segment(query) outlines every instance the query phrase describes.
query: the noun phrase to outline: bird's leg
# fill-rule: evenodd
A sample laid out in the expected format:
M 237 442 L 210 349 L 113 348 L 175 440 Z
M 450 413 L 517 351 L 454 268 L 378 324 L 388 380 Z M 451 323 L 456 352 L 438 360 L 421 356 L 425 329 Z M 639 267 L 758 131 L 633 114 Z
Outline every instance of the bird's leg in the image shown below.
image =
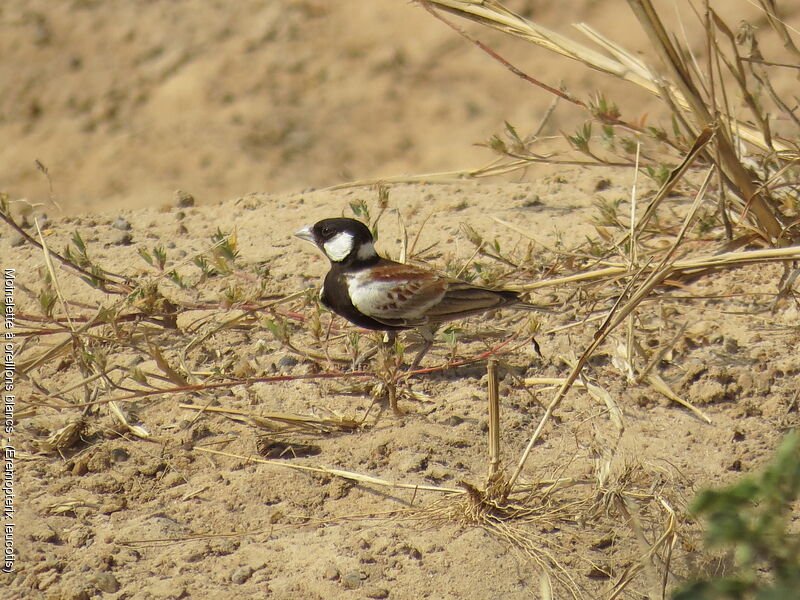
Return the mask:
M 422 338 L 423 342 L 422 348 L 417 353 L 408 370 L 416 370 L 427 352 L 429 351 L 433 344 L 436 327 L 429 325 L 425 325 L 417 328 L 417 331 Z
M 395 351 L 397 336 L 396 331 L 387 331 L 383 340 L 383 351 L 386 357 L 386 365 L 393 365 L 389 367 L 391 374 L 391 381 L 386 381 L 389 405 L 395 416 L 401 416 L 405 413 L 398 407 L 397 398 L 397 387 L 395 378 L 397 370 L 400 366 L 396 360 Z

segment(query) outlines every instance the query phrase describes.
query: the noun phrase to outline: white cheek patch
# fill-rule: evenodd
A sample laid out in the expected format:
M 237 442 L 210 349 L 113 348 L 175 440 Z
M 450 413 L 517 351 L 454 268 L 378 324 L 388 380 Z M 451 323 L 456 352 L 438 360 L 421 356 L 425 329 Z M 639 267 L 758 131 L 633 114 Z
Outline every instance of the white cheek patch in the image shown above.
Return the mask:
M 346 232 L 341 232 L 323 244 L 324 250 L 329 259 L 336 262 L 344 260 L 352 252 L 354 243 L 352 235 Z

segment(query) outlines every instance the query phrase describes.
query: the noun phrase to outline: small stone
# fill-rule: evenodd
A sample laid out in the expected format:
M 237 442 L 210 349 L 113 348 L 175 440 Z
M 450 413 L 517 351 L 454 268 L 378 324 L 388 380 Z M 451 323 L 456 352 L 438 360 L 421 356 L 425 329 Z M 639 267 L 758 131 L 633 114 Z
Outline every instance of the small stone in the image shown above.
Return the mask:
M 85 460 L 78 460 L 74 465 L 71 471 L 72 474 L 76 476 L 80 476 L 84 475 L 88 472 L 88 468 Z
M 28 534 L 31 539 L 35 541 L 46 543 L 56 544 L 61 542 L 59 535 L 50 526 L 43 522 L 39 522 L 31 527 Z
M 112 222 L 111 226 L 116 229 L 124 231 L 128 231 L 131 230 L 131 226 L 130 222 L 123 218 L 119 217 Z
M 338 569 L 334 567 L 330 566 L 323 572 L 323 577 L 328 580 L 336 580 L 340 578 L 340 573 Z
M 594 191 L 597 192 L 605 190 L 611 187 L 611 181 L 606 178 L 602 178 L 596 182 L 594 187 Z
M 121 448 L 116 448 L 111 451 L 111 460 L 116 463 L 124 462 L 128 460 L 130 455 L 125 449 Z
M 121 231 L 111 237 L 111 245 L 126 246 L 132 244 L 132 236 L 129 232 Z
M 186 481 L 184 477 L 180 474 L 174 471 L 171 471 L 162 478 L 161 483 L 165 488 L 169 488 L 184 484 Z
M 248 566 L 244 566 L 237 569 L 232 573 L 231 577 L 231 581 L 236 584 L 243 584 L 251 577 L 253 573 L 253 569 Z
M 94 576 L 93 581 L 94 584 L 97 589 L 103 592 L 111 594 L 115 593 L 120 589 L 120 585 L 112 573 L 102 572 Z
M 456 426 L 462 424 L 465 419 L 457 415 L 451 415 L 442 421 L 442 424 L 449 426 Z
M 525 198 L 520 205 L 521 208 L 530 208 L 537 207 L 543 205 L 543 203 L 539 195 L 535 194 L 531 194 L 531 195 Z
M 69 532 L 67 539 L 67 543 L 74 548 L 79 548 L 87 545 L 90 537 L 90 532 L 88 528 L 84 527 L 79 527 Z
M 295 366 L 299 363 L 298 359 L 291 355 L 287 355 L 278 360 L 278 367 L 282 369 L 287 369 L 291 368 Z
M 112 514 L 121 510 L 125 509 L 127 506 L 127 501 L 125 497 L 121 496 L 111 498 L 102 504 L 99 509 L 100 513 L 105 515 Z
M 362 582 L 367 578 L 366 573 L 358 571 L 360 572 L 351 572 L 345 575 L 341 578 L 341 582 L 344 587 L 350 589 L 354 589 L 361 586 Z
M 379 587 L 375 585 L 370 585 L 365 587 L 364 591 L 364 595 L 368 598 L 379 600 L 381 600 L 389 597 L 389 591 L 385 588 Z
M 175 198 L 177 207 L 182 208 L 186 208 L 195 206 L 195 200 L 193 196 L 189 193 L 182 190 L 175 190 Z

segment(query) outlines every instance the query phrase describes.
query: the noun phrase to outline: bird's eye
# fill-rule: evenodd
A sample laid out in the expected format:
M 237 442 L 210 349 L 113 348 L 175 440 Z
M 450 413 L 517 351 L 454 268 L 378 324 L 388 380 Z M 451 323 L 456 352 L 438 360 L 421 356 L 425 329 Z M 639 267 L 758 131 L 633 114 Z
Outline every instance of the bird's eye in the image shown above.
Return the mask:
M 321 234 L 326 237 L 330 235 L 331 235 L 332 231 L 330 227 L 324 226 L 321 229 Z

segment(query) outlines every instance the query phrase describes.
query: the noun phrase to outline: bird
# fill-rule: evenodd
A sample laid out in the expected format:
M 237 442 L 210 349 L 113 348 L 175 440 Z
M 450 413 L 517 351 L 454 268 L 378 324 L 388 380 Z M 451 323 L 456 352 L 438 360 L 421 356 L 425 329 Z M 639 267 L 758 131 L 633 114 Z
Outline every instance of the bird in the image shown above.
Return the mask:
M 322 304 L 334 313 L 364 329 L 388 332 L 392 341 L 398 331 L 419 329 L 425 343 L 413 360 L 410 369 L 415 370 L 433 343 L 433 328 L 442 323 L 505 307 L 514 306 L 529 310 L 539 310 L 536 306 L 523 301 L 518 291 L 480 287 L 455 279 L 449 278 L 427 269 L 394 261 L 380 256 L 375 249 L 373 234 L 365 224 L 355 219 L 342 217 L 323 219 L 296 232 L 294 236 L 315 244 L 330 261 L 330 268 L 324 279 L 319 295 Z

